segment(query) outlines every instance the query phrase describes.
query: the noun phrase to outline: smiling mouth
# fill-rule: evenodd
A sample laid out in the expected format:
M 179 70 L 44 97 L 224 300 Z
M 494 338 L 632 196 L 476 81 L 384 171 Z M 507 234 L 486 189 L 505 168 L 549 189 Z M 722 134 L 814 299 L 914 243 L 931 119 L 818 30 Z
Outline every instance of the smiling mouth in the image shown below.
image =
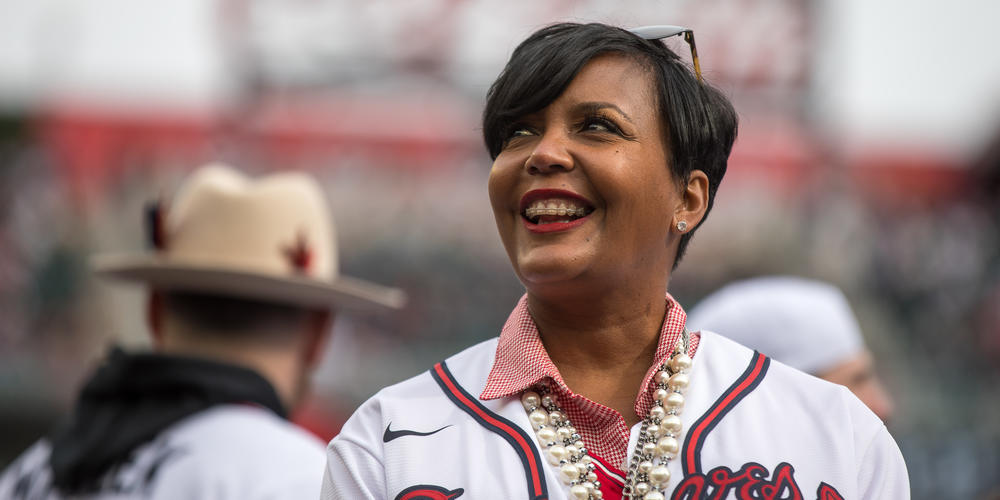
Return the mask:
M 593 212 L 593 208 L 579 200 L 560 198 L 535 200 L 524 209 L 520 215 L 533 224 L 541 225 L 553 223 L 567 223 L 585 217 Z

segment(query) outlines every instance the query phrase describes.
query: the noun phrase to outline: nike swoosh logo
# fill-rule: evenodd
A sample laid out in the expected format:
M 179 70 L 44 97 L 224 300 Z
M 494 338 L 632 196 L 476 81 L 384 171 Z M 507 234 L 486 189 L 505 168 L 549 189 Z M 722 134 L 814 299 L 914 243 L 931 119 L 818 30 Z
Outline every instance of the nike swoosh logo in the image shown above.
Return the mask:
M 394 431 L 390 429 L 391 425 L 391 421 L 386 428 L 383 437 L 383 442 L 387 443 L 395 439 L 405 436 L 428 436 L 434 434 L 451 426 L 452 425 L 447 425 L 436 430 L 428 432 L 422 432 L 410 430 L 400 430 Z

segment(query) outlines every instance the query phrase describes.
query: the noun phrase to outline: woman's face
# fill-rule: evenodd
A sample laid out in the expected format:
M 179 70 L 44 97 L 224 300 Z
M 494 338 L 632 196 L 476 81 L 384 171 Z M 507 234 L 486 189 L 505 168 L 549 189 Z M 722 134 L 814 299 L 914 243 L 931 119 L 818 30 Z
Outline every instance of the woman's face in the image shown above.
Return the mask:
M 489 179 L 489 194 L 499 232 L 515 271 L 527 288 L 569 283 L 627 284 L 629 279 L 658 280 L 664 285 L 672 264 L 680 234 L 672 230 L 685 190 L 674 181 L 669 167 L 664 126 L 659 118 L 652 77 L 638 63 L 619 55 L 602 55 L 591 60 L 557 99 L 538 112 L 523 117 L 512 128 L 506 144 L 494 162 Z M 698 221 L 687 220 L 690 228 Z

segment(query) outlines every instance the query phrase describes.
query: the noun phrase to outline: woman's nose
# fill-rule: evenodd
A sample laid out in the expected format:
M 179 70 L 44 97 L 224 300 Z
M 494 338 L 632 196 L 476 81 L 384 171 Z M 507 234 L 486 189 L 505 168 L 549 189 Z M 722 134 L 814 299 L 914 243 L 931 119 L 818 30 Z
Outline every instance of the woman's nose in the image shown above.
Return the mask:
M 549 132 L 541 136 L 525 163 L 525 167 L 530 175 L 541 175 L 553 173 L 559 171 L 568 171 L 574 169 L 574 159 L 568 148 L 567 140 L 561 133 Z

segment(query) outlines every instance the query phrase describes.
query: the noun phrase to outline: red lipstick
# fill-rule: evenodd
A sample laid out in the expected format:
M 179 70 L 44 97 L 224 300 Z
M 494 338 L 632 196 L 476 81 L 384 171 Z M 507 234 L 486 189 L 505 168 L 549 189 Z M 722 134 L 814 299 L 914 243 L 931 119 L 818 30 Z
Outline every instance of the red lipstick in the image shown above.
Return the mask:
M 586 222 L 588 215 L 568 222 L 552 222 L 544 224 L 536 224 L 527 219 L 522 218 L 525 226 L 530 232 L 539 234 L 563 231 L 574 228 L 581 225 Z

